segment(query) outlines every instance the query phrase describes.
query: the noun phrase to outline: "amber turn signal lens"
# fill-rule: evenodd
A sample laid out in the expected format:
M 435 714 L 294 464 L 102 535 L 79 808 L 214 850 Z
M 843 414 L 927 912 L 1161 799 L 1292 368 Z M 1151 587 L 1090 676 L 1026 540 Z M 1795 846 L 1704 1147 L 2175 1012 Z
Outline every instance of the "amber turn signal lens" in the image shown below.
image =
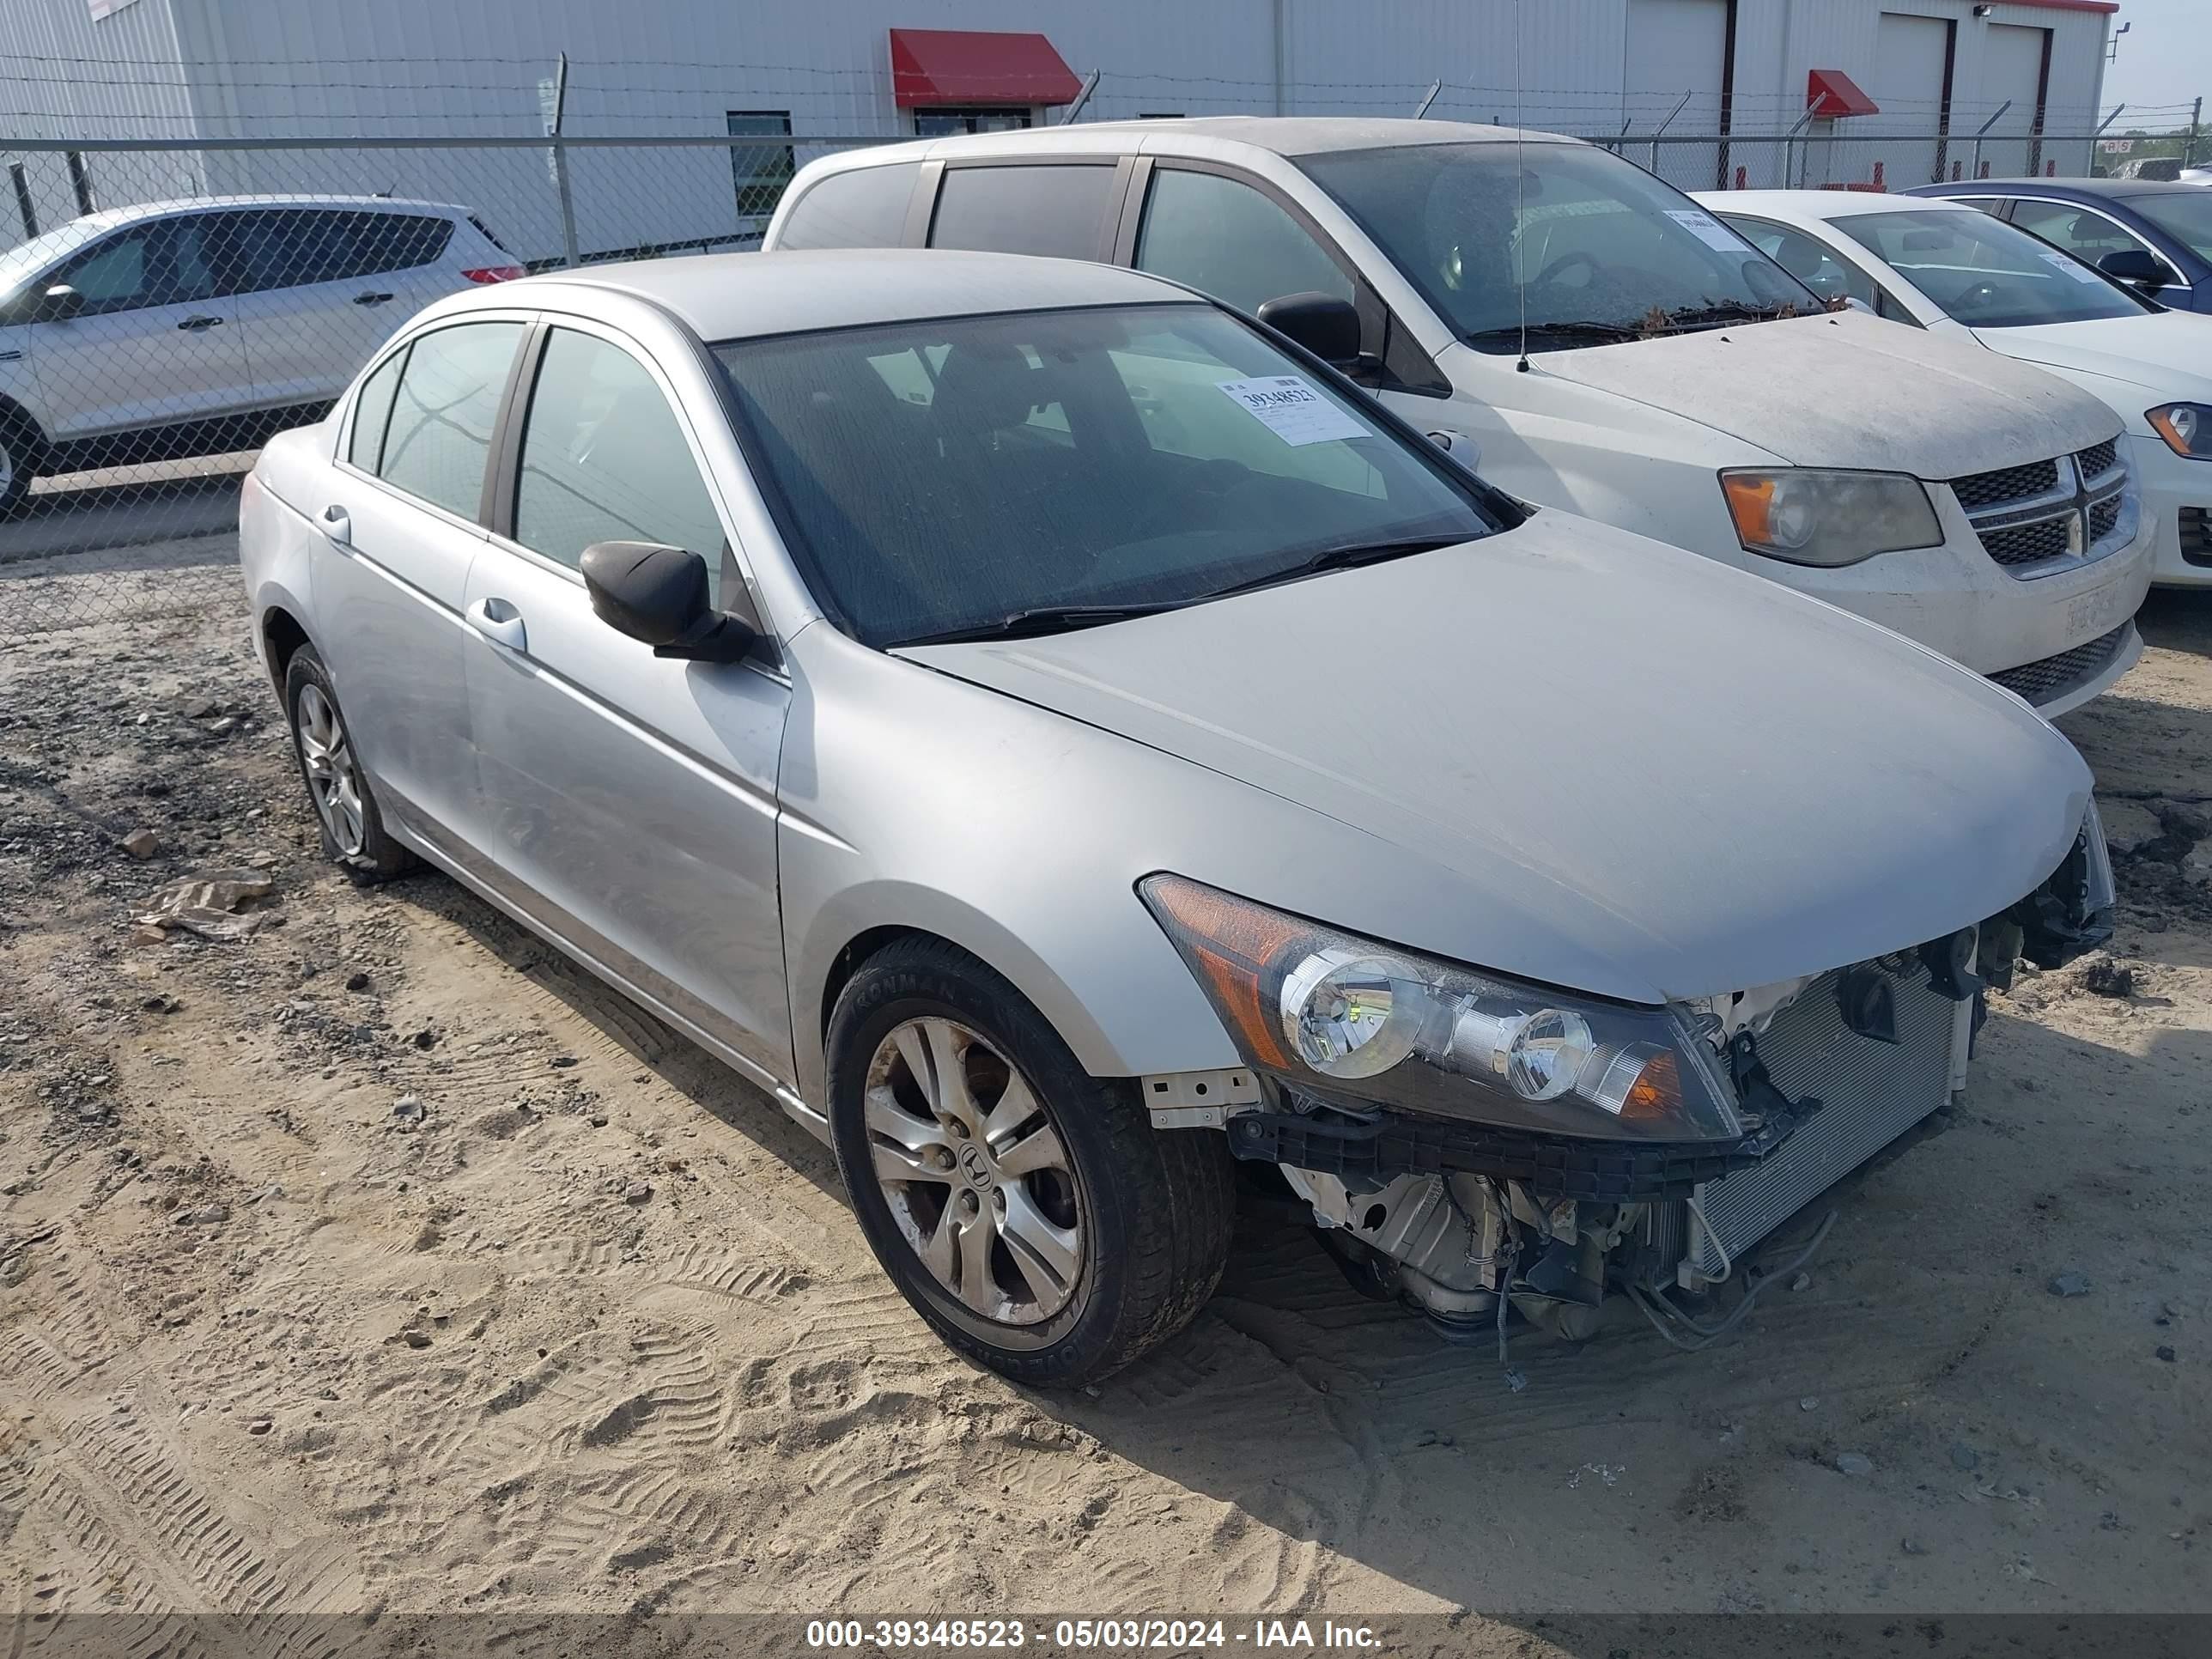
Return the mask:
M 1287 918 L 1235 900 L 1215 890 L 1180 878 L 1157 877 L 1146 884 L 1147 896 L 1186 933 L 1195 963 L 1256 1064 L 1284 1067 L 1291 1064 L 1276 1021 L 1270 1016 L 1262 991 L 1266 968 L 1305 933 L 1306 928 Z
M 1675 1054 L 1668 1051 L 1654 1056 L 1645 1066 L 1625 1097 L 1620 1114 L 1624 1119 L 1661 1119 L 1678 1114 L 1683 1105 L 1680 1079 Z
M 1722 480 L 1731 514 L 1741 541 L 1750 544 L 1766 545 L 1773 543 L 1772 508 L 1777 486 L 1774 477 L 1765 475 L 1728 475 Z

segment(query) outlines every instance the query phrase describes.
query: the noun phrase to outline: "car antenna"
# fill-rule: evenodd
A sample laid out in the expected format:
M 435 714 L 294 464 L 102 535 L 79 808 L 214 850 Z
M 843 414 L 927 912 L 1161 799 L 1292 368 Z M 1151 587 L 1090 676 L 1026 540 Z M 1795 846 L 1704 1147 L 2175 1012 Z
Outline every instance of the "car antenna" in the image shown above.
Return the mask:
M 1513 55 L 1516 101 L 1516 222 L 1512 254 L 1515 264 L 1515 286 L 1518 310 L 1519 353 L 1516 368 L 1518 373 L 1529 373 L 1525 285 L 1520 245 L 1525 228 L 1525 175 L 1524 154 L 1525 135 L 1522 110 L 1522 0 L 1514 0 L 1515 51 Z

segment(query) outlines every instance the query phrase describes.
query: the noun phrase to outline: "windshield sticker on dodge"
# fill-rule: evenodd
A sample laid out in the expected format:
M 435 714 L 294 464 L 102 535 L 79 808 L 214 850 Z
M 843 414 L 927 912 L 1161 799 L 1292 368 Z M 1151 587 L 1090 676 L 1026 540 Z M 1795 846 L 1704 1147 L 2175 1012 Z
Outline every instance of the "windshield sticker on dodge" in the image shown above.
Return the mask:
M 1302 376 L 1286 375 L 1231 380 L 1218 383 L 1218 389 L 1242 405 L 1286 443 L 1297 447 L 1317 442 L 1365 437 L 1367 431 L 1346 412 L 1325 398 Z

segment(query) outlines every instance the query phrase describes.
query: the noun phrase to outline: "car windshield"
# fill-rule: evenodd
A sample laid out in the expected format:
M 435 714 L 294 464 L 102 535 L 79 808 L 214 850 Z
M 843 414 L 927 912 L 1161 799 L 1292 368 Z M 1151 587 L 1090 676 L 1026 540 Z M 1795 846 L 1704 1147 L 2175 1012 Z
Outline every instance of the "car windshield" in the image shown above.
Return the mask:
M 2212 190 L 2198 186 L 2189 193 L 2178 191 L 2118 198 L 2137 215 L 2154 225 L 2208 261 L 2212 261 Z
M 1954 320 L 1977 329 L 2072 322 L 2139 314 L 2155 309 L 2078 259 L 1975 208 L 1944 209 L 1852 214 L 1830 222 L 1884 261 Z
M 114 227 L 106 223 L 81 219 L 47 232 L 0 253 L 0 303 L 14 297 L 26 281 L 52 265 L 57 261 Z
M 1443 457 L 1381 425 L 1370 409 L 1293 361 L 1251 327 L 1209 305 L 1176 304 L 968 316 L 729 343 L 714 348 L 732 384 L 741 435 L 791 549 L 818 598 L 851 635 L 873 646 L 909 643 L 953 635 L 1079 626 L 1191 602 L 1304 570 L 1472 539 L 1518 520 L 1511 507 Z
M 1462 339 L 1487 352 L 1518 350 L 1523 304 L 1532 349 L 1563 349 L 1822 309 L 1818 297 L 1686 196 L 1620 157 L 1584 144 L 1483 143 L 1334 151 L 1297 158 L 1298 165 L 1351 215 Z

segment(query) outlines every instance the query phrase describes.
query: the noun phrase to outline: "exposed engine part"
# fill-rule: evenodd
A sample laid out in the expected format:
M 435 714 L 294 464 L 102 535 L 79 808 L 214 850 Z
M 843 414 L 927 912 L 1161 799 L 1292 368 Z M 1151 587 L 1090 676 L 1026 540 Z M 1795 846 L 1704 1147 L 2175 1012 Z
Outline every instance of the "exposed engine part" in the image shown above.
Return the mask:
M 1929 970 L 1930 986 L 1939 994 L 1955 1002 L 1969 1001 L 1986 983 L 1974 968 L 1978 942 L 1976 928 L 1966 927 L 1939 939 L 1927 941 L 1919 949 L 1919 957 Z
M 1603 1297 L 1604 1256 L 1620 1233 L 1584 1224 L 1585 1212 L 1618 1221 L 1611 1208 L 1537 1200 L 1520 1185 L 1474 1175 L 1407 1174 L 1382 1184 L 1285 1165 L 1285 1180 L 1311 1205 L 1324 1243 L 1362 1291 L 1380 1298 L 1408 1300 L 1454 1340 L 1480 1340 L 1501 1316 L 1500 1288 L 1530 1321 L 1570 1340 L 1583 1340 L 1595 1328 L 1596 1310 Z
M 1863 1037 L 1895 1046 L 1899 1042 L 1894 993 L 1889 977 L 1873 966 L 1863 964 L 1845 971 L 1838 981 L 1836 993 L 1839 1012 L 1846 1028 Z
M 1717 1030 L 1708 1035 L 1717 1051 L 1724 1052 L 1735 1036 L 1746 1031 L 1755 1036 L 1763 1033 L 1782 1011 L 1785 1011 L 1814 981 L 1814 976 L 1801 976 L 1733 994 L 1710 998 L 1695 1006 L 1710 1012 L 1717 1023 Z

